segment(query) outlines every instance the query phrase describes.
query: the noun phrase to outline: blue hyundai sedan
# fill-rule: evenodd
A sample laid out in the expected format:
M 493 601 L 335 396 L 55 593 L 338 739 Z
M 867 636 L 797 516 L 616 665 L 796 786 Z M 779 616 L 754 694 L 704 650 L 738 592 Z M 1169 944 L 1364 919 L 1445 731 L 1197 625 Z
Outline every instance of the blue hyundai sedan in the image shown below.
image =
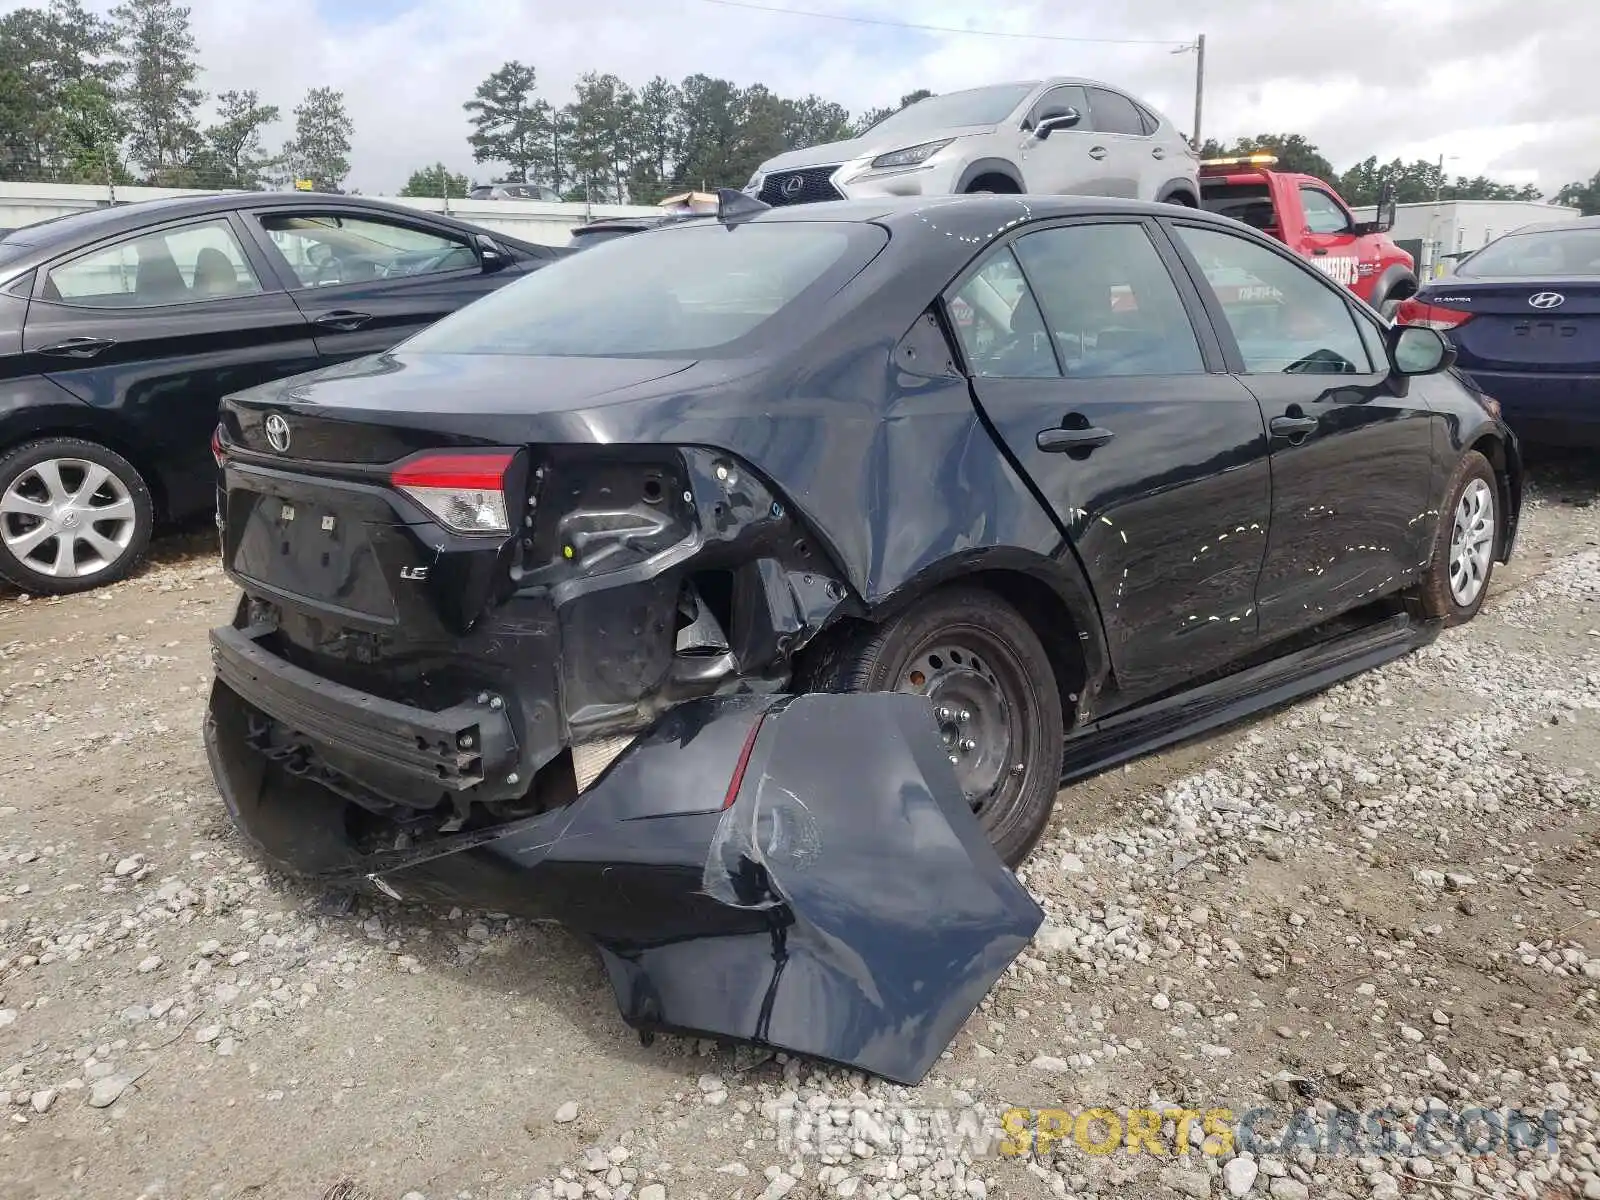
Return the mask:
M 1462 261 L 1452 275 L 1426 283 L 1415 297 L 1402 303 L 1396 315 L 1397 323 L 1426 325 L 1444 332 L 1458 350 L 1457 368 L 1500 404 L 1505 421 L 1526 441 L 1600 447 L 1600 216 L 1530 226 L 1499 237 Z

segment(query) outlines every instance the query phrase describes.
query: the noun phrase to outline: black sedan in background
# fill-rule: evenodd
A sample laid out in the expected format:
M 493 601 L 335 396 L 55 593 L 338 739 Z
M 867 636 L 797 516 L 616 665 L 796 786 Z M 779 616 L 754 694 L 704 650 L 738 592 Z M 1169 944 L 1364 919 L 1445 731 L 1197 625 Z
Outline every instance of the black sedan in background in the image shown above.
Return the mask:
M 138 561 L 157 522 L 196 516 L 214 504 L 214 466 L 208 446 L 221 396 L 232 391 L 382 350 L 455 309 L 569 252 L 492 233 L 456 220 L 363 198 L 303 194 L 245 193 L 154 201 L 94 210 L 21 228 L 0 239 L 0 575 L 30 593 L 71 593 L 118 579 Z
M 1462 260 L 1452 275 L 1427 283 L 1415 298 L 1402 303 L 1395 320 L 1444 331 L 1458 352 L 1457 365 L 1473 382 L 1501 404 L 1506 422 L 1529 442 L 1600 447 L 1600 216 L 1569 221 L 1532 225 L 1503 236 Z

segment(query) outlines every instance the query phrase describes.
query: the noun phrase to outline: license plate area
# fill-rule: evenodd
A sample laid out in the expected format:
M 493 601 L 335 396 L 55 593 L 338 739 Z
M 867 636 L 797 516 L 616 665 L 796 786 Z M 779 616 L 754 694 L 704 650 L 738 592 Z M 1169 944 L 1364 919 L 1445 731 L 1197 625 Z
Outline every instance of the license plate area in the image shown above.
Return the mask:
M 347 500 L 339 491 L 256 485 L 251 488 L 233 488 L 229 494 L 230 567 L 240 578 L 325 610 L 391 623 L 397 618 L 396 604 L 370 534 L 368 516 L 354 496 Z

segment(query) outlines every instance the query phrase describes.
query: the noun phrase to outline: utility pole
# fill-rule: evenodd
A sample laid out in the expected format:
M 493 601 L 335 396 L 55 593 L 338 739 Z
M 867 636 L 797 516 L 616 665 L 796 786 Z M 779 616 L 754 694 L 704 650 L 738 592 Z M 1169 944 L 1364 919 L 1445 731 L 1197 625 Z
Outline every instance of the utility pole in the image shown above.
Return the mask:
M 1182 46 L 1171 52 L 1177 54 L 1195 52 L 1197 57 L 1195 84 L 1194 120 L 1191 138 L 1193 148 L 1198 152 L 1202 143 L 1201 124 L 1202 126 L 1206 36 L 1200 33 L 1195 43 Z

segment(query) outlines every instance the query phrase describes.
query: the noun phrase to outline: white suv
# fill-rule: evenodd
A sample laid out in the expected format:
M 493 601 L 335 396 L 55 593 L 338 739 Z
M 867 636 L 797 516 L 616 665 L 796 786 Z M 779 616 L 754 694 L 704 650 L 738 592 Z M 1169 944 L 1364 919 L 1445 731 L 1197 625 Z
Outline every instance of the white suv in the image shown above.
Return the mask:
M 942 195 L 980 192 L 1106 195 L 1199 206 L 1198 156 L 1166 117 L 1121 91 L 1093 80 L 1059 77 L 1041 81 L 1007 83 L 929 97 L 896 112 L 854 139 L 790 152 L 766 161 L 744 189 L 769 205 L 884 196 Z

